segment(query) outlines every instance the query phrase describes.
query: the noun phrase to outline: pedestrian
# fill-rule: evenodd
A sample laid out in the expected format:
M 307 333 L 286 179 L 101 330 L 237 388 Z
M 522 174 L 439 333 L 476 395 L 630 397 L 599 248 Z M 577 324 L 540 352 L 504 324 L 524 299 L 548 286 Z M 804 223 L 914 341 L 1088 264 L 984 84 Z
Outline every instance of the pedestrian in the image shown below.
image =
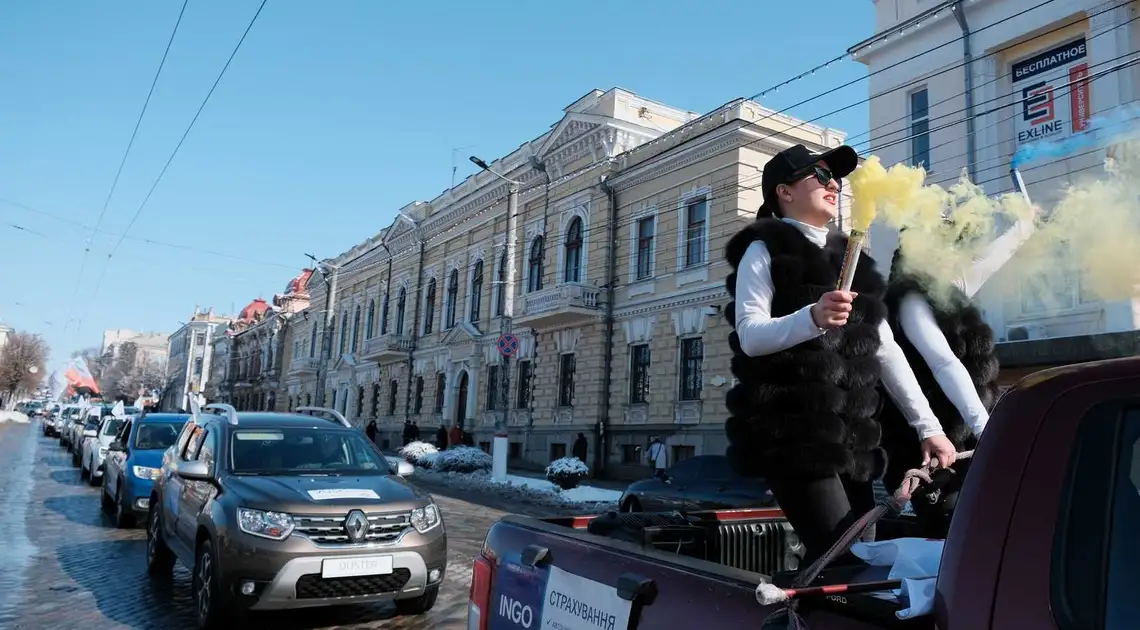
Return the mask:
M 419 441 L 420 437 L 420 429 L 417 423 L 414 419 L 411 424 L 411 437 L 412 441 Z
M 886 320 L 885 282 L 869 255 L 860 257 L 850 291 L 837 289 L 848 238 L 829 228 L 837 215 L 841 179 L 855 170 L 859 160 L 853 148 L 844 145 L 816 155 L 800 144 L 779 152 L 765 165 L 762 180 L 763 202 L 756 221 L 736 234 L 726 246 L 726 259 L 733 268 L 725 284 L 732 299 L 723 312 L 732 327 L 728 343 L 733 352 L 732 371 L 738 382 L 727 394 L 727 455 L 738 475 L 764 478 L 806 549 L 805 564 L 822 555 L 855 520 L 874 507 L 873 483 L 885 471 L 887 455 L 880 447 L 878 384 L 896 402 L 921 440 L 921 457 L 953 462 L 955 447 L 945 436 Z
M 464 429 L 462 432 L 462 436 L 461 438 L 463 446 L 474 447 L 475 443 L 473 435 L 470 431 Z
M 902 348 L 945 434 L 959 452 L 974 449 L 988 421 L 989 412 L 997 398 L 999 365 L 995 350 L 994 333 L 971 300 L 985 282 L 1012 258 L 1016 251 L 1033 233 L 1033 218 L 1018 222 L 983 250 L 982 256 L 950 282 L 939 280 L 908 263 L 900 245 L 892 260 L 885 301 L 893 334 Z M 916 434 L 910 430 L 903 414 L 894 404 L 886 404 L 880 417 L 883 428 L 883 444 L 899 454 L 891 459 L 883 481 L 890 492 L 899 486 L 906 471 L 922 465 Z M 957 474 L 942 488 L 936 503 L 925 500 L 912 502 L 925 537 L 945 539 L 958 492 L 969 468 L 969 459 L 952 465 Z M 963 233 L 964 228 L 947 219 L 942 228 L 951 232 L 946 241 L 964 245 L 973 237 Z
M 437 430 L 436 435 L 436 446 L 438 450 L 445 450 L 448 446 L 448 432 L 445 426 L 442 423 Z
M 463 433 L 461 427 L 457 424 L 453 425 L 449 435 L 449 440 L 450 446 L 456 447 L 462 445 Z
M 654 476 L 663 481 L 667 479 L 666 471 L 668 464 L 667 450 L 665 445 L 660 441 L 659 437 L 655 436 L 652 438 L 647 451 L 647 457 Z
M 403 445 L 407 445 L 413 441 L 413 432 L 411 422 L 410 420 L 406 420 L 403 428 L 402 435 Z
M 571 450 L 574 457 L 585 463 L 588 452 L 588 444 L 584 433 L 579 432 L 576 439 L 573 444 Z
M 373 418 L 366 427 L 365 432 L 370 442 L 375 443 L 378 429 L 376 421 Z

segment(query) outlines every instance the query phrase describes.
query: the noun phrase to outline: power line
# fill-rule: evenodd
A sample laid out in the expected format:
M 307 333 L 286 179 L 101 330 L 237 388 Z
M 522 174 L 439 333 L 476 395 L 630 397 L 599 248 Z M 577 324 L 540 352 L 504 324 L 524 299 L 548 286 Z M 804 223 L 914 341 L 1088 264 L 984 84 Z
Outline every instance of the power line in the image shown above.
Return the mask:
M 93 293 L 93 298 L 98 294 L 112 258 L 139 217 L 181 148 L 241 47 L 264 8 L 268 0 L 262 0 L 258 8 L 233 49 L 219 73 L 172 152 L 125 229 L 116 241 L 105 261 Z
M 64 329 L 70 324 L 75 304 L 89 257 L 92 242 L 101 225 L 130 153 L 158 81 L 167 59 L 173 42 L 178 31 L 189 0 L 184 1 L 153 78 L 142 108 L 136 120 L 132 133 L 98 217 L 97 221 L 90 236 L 85 244 L 84 251 L 79 271 L 76 275 L 76 284 L 72 298 L 69 302 L 69 310 Z

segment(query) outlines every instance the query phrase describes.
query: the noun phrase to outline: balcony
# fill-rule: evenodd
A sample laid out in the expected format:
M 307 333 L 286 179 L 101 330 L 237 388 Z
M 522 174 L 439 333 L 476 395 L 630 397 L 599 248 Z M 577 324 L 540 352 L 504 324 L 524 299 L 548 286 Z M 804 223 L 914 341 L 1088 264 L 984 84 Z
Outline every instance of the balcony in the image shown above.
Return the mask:
M 289 374 L 314 374 L 318 372 L 320 367 L 320 359 L 315 357 L 298 357 L 292 359 L 290 363 Z
M 567 283 L 555 287 L 526 294 L 516 300 L 516 322 L 538 328 L 577 324 L 599 316 L 598 298 L 600 290 L 597 286 L 578 283 Z
M 409 335 L 387 334 L 365 340 L 361 358 L 367 360 L 379 360 L 397 358 L 405 358 L 412 348 L 412 339 Z

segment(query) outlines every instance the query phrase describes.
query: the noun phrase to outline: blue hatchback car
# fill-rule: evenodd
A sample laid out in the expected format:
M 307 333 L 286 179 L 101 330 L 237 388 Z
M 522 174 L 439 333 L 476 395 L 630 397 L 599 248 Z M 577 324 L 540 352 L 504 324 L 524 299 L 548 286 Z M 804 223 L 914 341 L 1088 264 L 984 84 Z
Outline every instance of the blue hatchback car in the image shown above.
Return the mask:
M 191 417 L 187 414 L 163 413 L 148 413 L 125 423 L 108 449 L 103 477 L 102 498 L 103 509 L 113 516 L 116 526 L 122 528 L 133 526 L 139 516 L 145 517 L 149 509 L 149 499 L 153 483 L 161 468 L 164 453 L 176 440 L 184 425 Z

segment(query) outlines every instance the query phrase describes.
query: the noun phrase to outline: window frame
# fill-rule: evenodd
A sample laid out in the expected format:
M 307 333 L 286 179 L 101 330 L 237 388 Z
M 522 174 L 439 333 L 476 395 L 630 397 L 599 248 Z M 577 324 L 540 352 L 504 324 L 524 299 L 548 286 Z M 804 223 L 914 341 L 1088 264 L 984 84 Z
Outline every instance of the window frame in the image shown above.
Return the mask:
M 641 404 L 648 404 L 651 391 L 651 366 L 652 357 L 650 345 L 646 342 L 629 344 L 628 361 L 628 368 L 629 390 L 628 402 L 632 405 Z M 644 351 L 644 363 L 639 362 L 640 351 Z
M 703 337 L 699 336 L 681 337 L 678 346 L 678 357 L 679 361 L 678 370 L 679 377 L 677 399 L 683 402 L 696 402 L 702 400 L 703 382 L 703 362 L 704 358 L 703 345 Z M 687 367 L 694 358 L 686 350 L 694 343 L 700 345 L 700 355 L 697 364 L 696 383 L 687 383 L 691 380 L 687 372 Z M 690 390 L 688 385 L 696 385 L 695 389 Z
M 657 232 L 657 220 L 656 213 L 636 218 L 631 230 L 632 252 L 632 281 L 640 281 L 652 279 L 655 271 Z M 650 225 L 651 234 L 647 237 L 643 235 L 643 225 Z
M 573 407 L 575 392 L 576 368 L 576 357 L 574 352 L 567 352 L 559 354 L 558 373 L 558 407 L 567 408 Z
M 472 265 L 471 274 L 469 282 L 469 297 L 468 322 L 475 323 L 480 321 L 485 268 L 483 259 L 479 259 Z
M 448 284 L 446 292 L 445 305 L 445 324 L 444 329 L 447 330 L 454 328 L 457 322 L 457 306 L 459 290 L 458 285 L 459 281 L 457 268 L 453 268 L 449 273 Z
M 539 234 L 534 237 L 528 244 L 527 253 L 527 276 L 526 281 L 527 293 L 537 292 L 543 290 L 543 278 L 545 270 L 545 235 Z
M 922 166 L 928 173 L 932 172 L 930 134 L 930 98 L 928 86 L 924 85 L 908 92 L 907 97 L 907 112 L 909 145 L 910 153 L 906 162 L 912 166 Z M 925 104 L 920 110 L 916 107 L 915 100 L 920 94 L 924 98 Z
M 584 231 L 584 220 L 579 216 L 573 215 L 566 227 L 563 243 L 562 279 L 563 283 L 581 283 L 584 273 L 582 268 L 585 238 Z
M 429 279 L 427 288 L 425 292 L 425 300 L 424 304 L 425 314 L 422 334 L 433 334 L 435 311 L 435 304 L 437 289 L 437 279 L 433 277 Z

